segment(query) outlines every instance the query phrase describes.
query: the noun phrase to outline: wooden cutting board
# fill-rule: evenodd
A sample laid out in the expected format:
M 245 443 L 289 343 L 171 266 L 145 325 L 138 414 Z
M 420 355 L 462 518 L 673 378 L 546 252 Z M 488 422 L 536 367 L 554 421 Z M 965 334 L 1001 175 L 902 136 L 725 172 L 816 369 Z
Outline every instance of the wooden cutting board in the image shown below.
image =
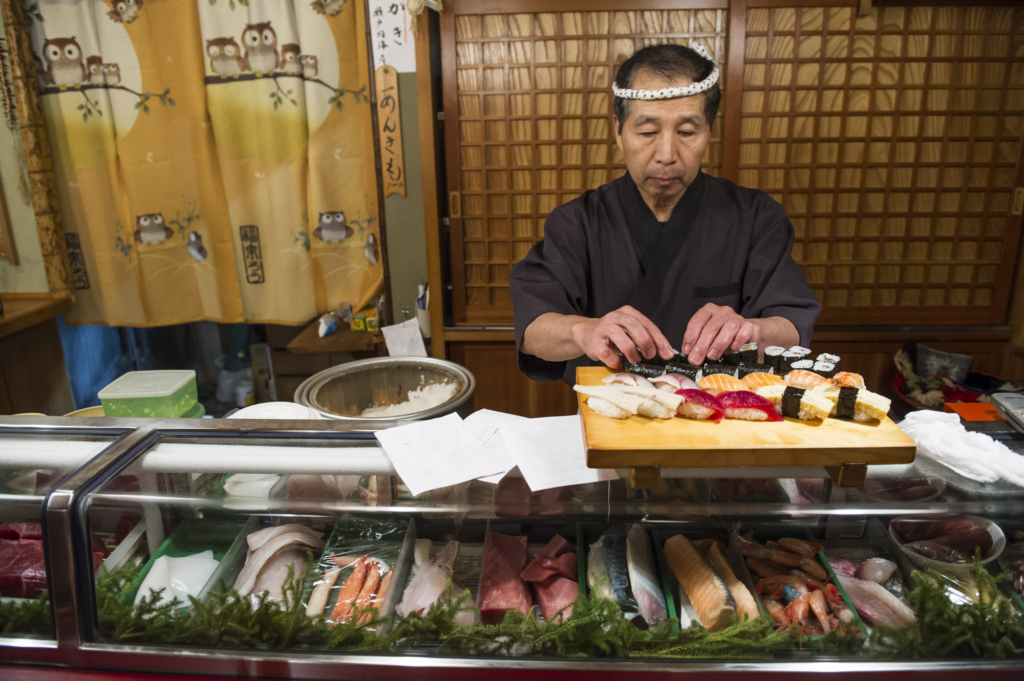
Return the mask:
M 586 396 L 577 393 L 586 449 L 588 466 L 594 468 L 679 467 L 736 467 L 813 466 L 840 467 L 846 464 L 904 464 L 914 461 L 916 448 L 912 440 L 888 418 L 877 424 L 866 424 L 831 418 L 820 421 L 806 422 L 788 418 L 781 422 L 752 422 L 727 419 L 718 424 L 679 418 L 664 420 L 635 416 L 625 419 L 614 419 L 597 414 L 586 405 Z M 577 371 L 577 384 L 601 385 L 601 380 L 614 372 L 604 367 L 579 367 Z

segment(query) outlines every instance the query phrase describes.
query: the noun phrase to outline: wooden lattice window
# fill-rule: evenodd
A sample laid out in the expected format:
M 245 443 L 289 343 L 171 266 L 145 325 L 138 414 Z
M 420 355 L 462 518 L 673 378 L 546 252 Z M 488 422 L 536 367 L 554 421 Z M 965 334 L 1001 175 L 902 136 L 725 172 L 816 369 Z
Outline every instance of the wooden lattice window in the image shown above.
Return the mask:
M 975 323 L 1004 321 L 1015 259 L 1019 219 L 1009 217 L 1024 120 L 1024 9 L 1005 7 L 886 7 L 860 18 L 848 7 L 748 8 L 747 13 L 738 184 L 764 189 L 783 204 L 798 234 L 794 254 L 825 307 L 819 323 Z
M 462 194 L 451 214 L 453 303 L 456 322 L 511 323 L 510 269 L 542 236 L 545 218 L 554 207 L 620 176 L 626 168 L 613 138 L 611 85 L 617 66 L 641 46 L 662 42 L 699 43 L 725 67 L 728 13 L 725 1 L 710 0 L 703 9 L 646 9 L 644 5 L 664 7 L 670 3 L 622 3 L 632 11 L 543 12 L 546 2 L 515 2 L 518 13 L 481 13 L 474 2 L 456 2 L 442 16 L 442 49 L 445 85 L 446 142 L 449 191 Z M 704 164 L 706 172 L 718 174 L 721 164 L 721 125 L 716 125 Z

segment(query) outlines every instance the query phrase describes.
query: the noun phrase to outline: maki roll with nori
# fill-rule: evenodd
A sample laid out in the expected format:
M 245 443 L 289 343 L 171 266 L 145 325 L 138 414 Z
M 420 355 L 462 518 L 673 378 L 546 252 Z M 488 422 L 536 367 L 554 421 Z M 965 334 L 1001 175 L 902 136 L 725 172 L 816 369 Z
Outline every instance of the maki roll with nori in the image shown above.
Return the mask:
M 717 374 L 724 374 L 736 377 L 738 367 L 720 362 L 705 362 L 702 368 L 703 375 L 706 376 Z
M 701 368 L 693 366 L 686 362 L 677 362 L 673 361 L 668 363 L 665 369 L 665 373 L 671 373 L 684 375 L 695 382 L 700 380 L 703 375 Z
M 793 363 L 802 361 L 805 359 L 803 355 L 789 350 L 788 350 L 783 353 L 780 361 L 781 367 L 778 373 L 786 373 L 795 368 Z M 813 368 L 813 360 L 807 360 L 809 363 L 807 369 Z
M 810 356 L 812 352 L 809 348 L 805 348 L 800 346 L 793 346 L 788 349 L 788 351 L 799 355 L 802 357 Z
M 841 359 L 839 355 L 827 353 L 821 353 L 816 358 L 816 362 L 824 362 L 834 364 L 834 371 L 837 373 L 842 371 L 841 364 Z
M 659 366 L 644 362 L 632 363 L 624 359 L 624 371 L 630 373 L 636 374 L 645 378 L 653 378 L 666 373 L 665 367 Z
M 756 342 L 745 343 L 738 351 L 726 353 L 722 358 L 722 362 L 737 366 L 743 363 L 756 363 L 758 359 L 758 347 Z
M 821 375 L 826 378 L 832 378 L 836 373 L 836 365 L 830 362 L 822 361 L 814 361 L 813 367 L 813 371 Z
M 785 348 L 778 346 L 770 346 L 764 349 L 764 357 L 765 363 L 773 368 L 776 373 L 782 374 L 786 373 L 783 366 L 783 355 L 786 351 Z
M 768 364 L 750 363 L 743 362 L 737 368 L 737 378 L 741 379 L 750 374 L 760 373 L 773 374 L 775 369 Z
M 814 361 L 809 359 L 801 359 L 794 361 L 789 365 L 791 370 L 802 370 L 813 371 Z

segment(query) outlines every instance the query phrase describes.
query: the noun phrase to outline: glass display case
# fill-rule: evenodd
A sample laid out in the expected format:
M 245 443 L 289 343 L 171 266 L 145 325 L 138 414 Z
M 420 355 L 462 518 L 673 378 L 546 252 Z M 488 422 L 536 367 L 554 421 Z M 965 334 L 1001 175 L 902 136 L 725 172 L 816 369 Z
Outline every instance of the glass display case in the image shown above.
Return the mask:
M 514 472 L 495 485 L 478 482 L 412 496 L 371 434 L 341 432 L 330 422 L 132 421 L 130 435 L 103 451 L 95 463 L 64 481 L 46 513 L 49 530 L 59 525 L 70 539 L 69 555 L 48 557 L 73 579 L 56 590 L 57 657 L 0 645 L 0 658 L 122 670 L 292 678 L 470 678 L 483 670 L 556 671 L 561 675 L 618 678 L 625 674 L 707 671 L 801 674 L 826 671 L 924 673 L 971 669 L 988 678 L 1018 678 L 1024 663 L 1024 489 L 981 486 L 923 465 L 871 468 L 863 488 L 839 488 L 821 468 L 664 470 L 657 490 L 634 490 L 625 471 L 615 481 L 533 492 Z M 0 496 L 4 518 L 14 519 L 12 495 Z
M 54 633 L 50 591 L 51 578 L 44 548 L 48 539 L 44 514 L 47 497 L 57 484 L 103 452 L 118 436 L 116 432 L 40 428 L 0 430 L 0 645 L 12 645 L 19 639 L 53 640 Z M 94 553 L 98 558 L 110 552 L 110 539 L 97 534 Z

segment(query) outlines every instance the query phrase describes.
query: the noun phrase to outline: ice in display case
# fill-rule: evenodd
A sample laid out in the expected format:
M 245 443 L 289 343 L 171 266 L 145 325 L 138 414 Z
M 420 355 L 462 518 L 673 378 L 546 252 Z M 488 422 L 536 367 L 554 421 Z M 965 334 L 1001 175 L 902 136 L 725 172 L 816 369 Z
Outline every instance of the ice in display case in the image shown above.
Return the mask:
M 103 452 L 118 436 L 113 433 L 37 429 L 20 431 L 0 431 L 0 638 L 0 646 L 4 639 L 52 639 L 54 635 L 49 587 L 50 579 L 46 558 L 46 535 L 43 515 L 47 496 L 60 481 Z M 99 561 L 113 549 L 114 538 L 97 534 L 93 554 Z
M 822 469 L 757 469 L 666 470 L 656 490 L 632 489 L 626 470 L 614 481 L 534 492 L 514 472 L 497 485 L 474 482 L 412 497 L 371 435 L 341 432 L 329 423 L 134 421 L 132 434 L 100 455 L 100 462 L 62 484 L 68 505 L 47 512 L 49 526 L 65 523 L 73 548 L 73 582 L 55 592 L 71 601 L 56 603 L 59 649 L 48 656 L 27 646 L 0 648 L 0 661 L 52 662 L 89 668 L 290 678 L 408 678 L 469 678 L 483 673 L 548 672 L 589 678 L 671 672 L 815 673 L 837 671 L 925 674 L 970 668 L 989 678 L 1020 676 L 1024 643 L 1024 489 L 972 486 L 952 476 L 914 466 L 876 467 L 862 488 L 837 488 Z M 968 554 L 975 545 L 981 548 L 984 570 L 976 572 Z M 93 549 L 98 541 L 111 550 L 97 566 Z

